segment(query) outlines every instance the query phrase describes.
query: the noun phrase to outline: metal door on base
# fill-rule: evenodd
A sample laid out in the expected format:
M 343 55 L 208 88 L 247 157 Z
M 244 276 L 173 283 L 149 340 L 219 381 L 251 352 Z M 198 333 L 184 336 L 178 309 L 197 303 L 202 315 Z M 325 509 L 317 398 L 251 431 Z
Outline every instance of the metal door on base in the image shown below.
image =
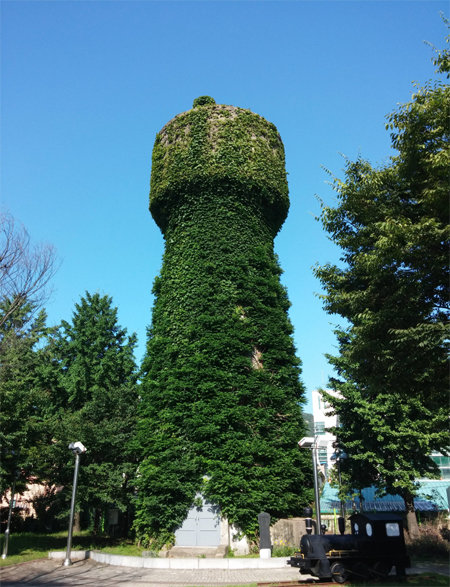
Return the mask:
M 202 506 L 192 506 L 189 511 L 187 516 L 181 527 L 175 532 L 176 546 L 197 547 L 202 546 L 206 547 L 210 546 L 212 547 L 220 545 L 220 521 L 219 508 L 208 502 L 198 495 L 202 500 Z

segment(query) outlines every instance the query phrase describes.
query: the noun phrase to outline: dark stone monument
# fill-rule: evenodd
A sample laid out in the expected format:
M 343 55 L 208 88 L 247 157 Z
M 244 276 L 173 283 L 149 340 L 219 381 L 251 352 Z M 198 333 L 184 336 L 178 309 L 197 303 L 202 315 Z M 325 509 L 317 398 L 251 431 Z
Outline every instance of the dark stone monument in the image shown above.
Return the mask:
M 260 558 L 271 558 L 271 550 L 270 523 L 270 513 L 262 512 L 258 514 L 259 529 L 260 539 Z

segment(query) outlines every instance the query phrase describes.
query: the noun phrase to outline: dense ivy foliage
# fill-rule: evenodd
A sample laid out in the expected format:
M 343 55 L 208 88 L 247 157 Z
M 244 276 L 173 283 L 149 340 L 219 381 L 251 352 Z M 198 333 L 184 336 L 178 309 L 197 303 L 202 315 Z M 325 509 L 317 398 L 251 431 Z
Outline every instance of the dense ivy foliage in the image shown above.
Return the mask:
M 135 523 L 139 538 L 158 544 L 171 540 L 172 533 L 182 522 L 198 490 L 221 508 L 222 514 L 253 538 L 256 534 L 258 512 L 265 510 L 275 517 L 296 515 L 309 498 L 309 458 L 298 451 L 297 442 L 305 430 L 302 417 L 303 388 L 299 380 L 300 367 L 292 341 L 292 328 L 287 315 L 289 303 L 279 278 L 281 272 L 273 248 L 273 239 L 288 211 L 288 195 L 282 143 L 274 126 L 249 111 L 206 103 L 174 118 L 157 136 L 154 149 L 150 202 L 151 212 L 163 231 L 166 243 L 162 270 L 154 285 L 155 302 L 143 368 L 138 440 L 142 456 L 138 480 L 138 499 Z
M 234 107 L 207 103 L 177 116 L 166 125 L 157 136 L 153 150 L 150 207 L 153 216 L 164 233 L 173 210 L 179 207 L 187 194 L 197 193 L 202 194 L 205 186 L 215 186 L 217 182 L 237 181 L 243 194 L 243 202 L 263 210 L 274 237 L 285 219 L 289 208 L 288 188 L 286 178 L 283 144 L 275 126 L 250 111 Z

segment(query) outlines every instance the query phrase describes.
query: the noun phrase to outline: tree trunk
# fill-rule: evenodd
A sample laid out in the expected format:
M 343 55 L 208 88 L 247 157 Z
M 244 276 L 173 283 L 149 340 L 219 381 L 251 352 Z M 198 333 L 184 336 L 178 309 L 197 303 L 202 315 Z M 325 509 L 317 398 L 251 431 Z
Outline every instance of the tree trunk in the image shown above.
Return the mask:
M 128 536 L 130 513 L 128 509 L 124 512 L 119 513 L 119 514 L 120 536 L 124 538 Z
M 415 510 L 414 505 L 414 498 L 412 494 L 409 493 L 403 497 L 404 499 L 406 511 L 406 516 L 407 528 L 410 539 L 415 539 L 419 537 L 419 529 Z
M 93 531 L 94 535 L 96 535 L 100 533 L 100 525 L 102 513 L 101 509 L 96 508 L 94 512 L 94 520 Z
M 80 516 L 80 512 L 74 512 L 74 516 L 73 531 L 75 532 L 79 532 L 81 531 Z

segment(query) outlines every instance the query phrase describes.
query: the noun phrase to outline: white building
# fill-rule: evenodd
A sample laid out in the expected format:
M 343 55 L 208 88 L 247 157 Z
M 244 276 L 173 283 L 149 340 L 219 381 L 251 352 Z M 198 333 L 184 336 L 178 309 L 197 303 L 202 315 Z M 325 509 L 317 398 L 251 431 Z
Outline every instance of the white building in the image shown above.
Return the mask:
M 330 415 L 331 407 L 324 399 L 319 390 L 312 390 L 312 402 L 314 426 L 314 435 L 317 439 L 319 468 L 324 475 L 325 479 L 329 479 L 329 470 L 336 464 L 331 458 L 335 451 L 335 449 L 332 445 L 336 438 L 336 436 L 326 431 L 327 429 L 338 426 L 338 417 L 335 415 Z M 450 457 L 434 451 L 431 456 L 438 466 L 441 474 L 441 480 L 446 480 L 450 479 Z M 338 396 L 340 392 L 328 389 L 324 391 L 331 395 Z
M 338 420 L 336 415 L 330 415 L 331 407 L 324 399 L 319 390 L 312 390 L 312 403 L 314 423 L 314 436 L 318 438 L 318 458 L 320 469 L 324 475 L 325 479 L 328 479 L 330 470 L 334 465 L 334 461 L 330 458 L 334 455 L 335 450 L 332 444 L 336 440 L 336 436 L 325 430 L 329 429 L 338 425 Z M 331 395 L 337 395 L 337 392 L 328 389 L 324 390 Z

